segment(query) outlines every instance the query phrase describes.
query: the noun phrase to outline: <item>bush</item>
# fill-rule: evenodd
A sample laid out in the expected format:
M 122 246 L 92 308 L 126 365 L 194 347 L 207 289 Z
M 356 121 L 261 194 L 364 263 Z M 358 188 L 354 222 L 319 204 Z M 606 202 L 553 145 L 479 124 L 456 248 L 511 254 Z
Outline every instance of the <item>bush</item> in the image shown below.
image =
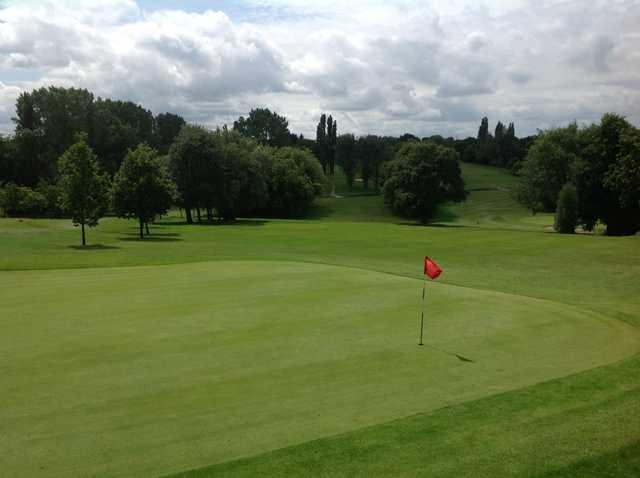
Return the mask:
M 578 219 L 578 198 L 576 189 L 574 185 L 569 182 L 562 187 L 558 197 L 556 214 L 555 218 L 554 229 L 561 233 L 574 234 Z
M 447 201 L 461 201 L 465 199 L 464 183 L 458 163 L 458 153 L 453 149 L 430 142 L 408 142 L 401 147 L 393 161 L 388 164 L 385 172 L 383 189 L 385 202 L 395 214 L 405 217 L 419 219 L 424 223 L 434 215 L 438 204 Z
M 47 216 L 54 217 L 62 217 L 63 213 L 60 203 L 61 197 L 59 185 L 42 180 L 41 179 L 35 191 L 40 194 L 44 200 L 44 211 Z
M 20 186 L 10 183 L 0 190 L 0 207 L 4 212 L 4 214 L 11 217 L 24 216 L 34 216 L 41 215 L 46 212 L 46 200 L 44 196 L 38 192 L 28 187 Z

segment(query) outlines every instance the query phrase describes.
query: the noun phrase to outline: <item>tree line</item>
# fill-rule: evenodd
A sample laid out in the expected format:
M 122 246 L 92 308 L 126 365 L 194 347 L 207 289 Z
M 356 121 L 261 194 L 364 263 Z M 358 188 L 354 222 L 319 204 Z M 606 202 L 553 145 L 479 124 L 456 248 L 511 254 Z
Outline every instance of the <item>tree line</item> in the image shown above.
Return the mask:
M 304 138 L 289 134 L 285 119 L 268 110 L 252 111 L 249 121 L 240 118 L 232 131 L 225 127 L 212 131 L 200 126 L 188 124 L 178 115 L 165 113 L 155 116 L 135 103 L 96 98 L 89 92 L 81 89 L 48 87 L 21 94 L 16 103 L 15 134 L 10 137 L 0 137 L 0 207 L 7 215 L 66 216 L 82 228 L 82 243 L 86 240 L 85 226 L 92 227 L 107 213 L 138 220 L 141 239 L 149 230 L 149 223 L 175 205 L 184 209 L 187 222 L 220 220 L 230 221 L 241 215 L 298 217 L 305 214 L 326 185 L 320 163 L 309 150 L 283 144 L 297 144 Z M 260 130 L 254 127 L 266 120 L 268 125 Z
M 427 220 L 440 197 L 459 198 L 459 194 L 425 196 L 399 177 L 403 168 L 418 167 L 403 148 L 407 143 L 422 142 L 410 133 L 399 137 L 367 135 L 338 134 L 338 125 L 332 115 L 322 114 L 317 125 L 315 141 L 291 133 L 286 118 L 266 108 L 257 108 L 234 122 L 231 131 L 224 127 L 215 131 L 188 124 L 179 115 L 164 113 L 154 116 L 150 111 L 132 102 L 98 98 L 86 89 L 51 87 L 22 93 L 16 102 L 15 135 L 0 138 L 0 205 L 7 215 L 28 215 L 71 216 L 76 224 L 92 226 L 108 211 L 120 216 L 137 218 L 142 236 L 153 219 L 175 204 L 185 210 L 186 222 L 220 220 L 229 221 L 239 216 L 302 216 L 309 210 L 315 197 L 322 193 L 338 165 L 343 171 L 349 189 L 359 177 L 365 191 L 384 192 L 387 203 L 398 214 Z M 440 148 L 422 149 L 422 160 L 441 165 L 442 148 L 449 148 L 460 158 L 459 148 L 466 142 L 437 136 L 422 139 Z M 145 190 L 143 196 L 131 191 Z M 444 174 L 438 165 L 433 171 Z M 398 195 L 391 190 L 396 183 Z M 398 200 L 403 195 L 410 202 Z M 510 127 L 506 136 L 512 138 Z
M 588 231 L 592 231 L 598 222 L 606 225 L 606 233 L 610 235 L 625 235 L 634 234 L 640 230 L 640 130 L 629 123 L 624 117 L 608 112 L 602 117 L 600 122 L 581 127 L 574 122 L 568 126 L 541 131 L 538 137 L 531 147 L 519 170 L 520 182 L 515 196 L 533 212 L 556 212 L 556 229 L 562 232 L 573 233 L 577 225 Z
M 258 108 L 233 123 L 232 129 L 222 128 L 215 131 L 186 123 L 182 117 L 168 112 L 157 115 L 132 102 L 98 98 L 85 89 L 50 87 L 22 93 L 16 102 L 15 135 L 0 138 L 0 206 L 7 215 L 72 215 L 79 224 L 91 225 L 106 209 L 123 217 L 137 217 L 142 232 L 154 218 L 173 205 L 184 209 L 187 222 L 220 220 L 229 221 L 239 216 L 303 216 L 311 208 L 314 198 L 327 189 L 338 165 L 350 190 L 358 178 L 365 189 L 383 193 L 387 204 L 397 214 L 427 221 L 440 201 L 465 199 L 459 169 L 452 166 L 459 160 L 505 167 L 522 178 L 515 196 L 534 212 L 558 210 L 557 229 L 569 231 L 572 219 L 589 231 L 599 221 L 607 225 L 608 234 L 628 234 L 638 230 L 637 131 L 622 117 L 606 114 L 600 124 L 578 129 L 576 124 L 539 133 L 539 137 L 517 138 L 513 123 L 498 122 L 491 135 L 487 118 L 482 118 L 476 138 L 456 139 L 435 135 L 421 139 L 408 133 L 399 137 L 367 135 L 338 134 L 338 125 L 331 115 L 322 114 L 317 125 L 315 141 L 290 132 L 287 119 L 266 108 Z M 93 213 L 85 211 L 76 217 L 70 202 L 78 202 L 77 192 L 70 193 L 73 163 L 97 174 L 89 183 L 95 192 Z M 158 187 L 157 194 L 144 193 L 158 202 L 157 210 L 148 205 L 133 212 L 131 196 L 122 196 L 124 190 L 140 186 L 141 176 L 149 187 Z M 85 163 L 68 157 L 86 156 Z

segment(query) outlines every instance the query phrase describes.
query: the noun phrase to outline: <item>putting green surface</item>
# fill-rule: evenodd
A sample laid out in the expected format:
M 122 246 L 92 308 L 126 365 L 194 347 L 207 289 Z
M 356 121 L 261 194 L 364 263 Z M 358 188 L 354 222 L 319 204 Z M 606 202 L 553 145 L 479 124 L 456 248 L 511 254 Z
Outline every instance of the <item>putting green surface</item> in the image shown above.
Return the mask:
M 620 360 L 640 350 L 640 333 L 631 325 L 571 306 L 545 300 L 429 282 L 425 347 L 416 346 L 422 281 L 396 275 L 322 264 L 274 261 L 220 261 L 164 266 L 9 272 L 3 274 L 14 286 L 0 290 L 2 336 L 0 340 L 3 392 L 0 399 L 2 465 L 14 475 L 151 476 L 226 461 L 431 410 L 559 377 Z

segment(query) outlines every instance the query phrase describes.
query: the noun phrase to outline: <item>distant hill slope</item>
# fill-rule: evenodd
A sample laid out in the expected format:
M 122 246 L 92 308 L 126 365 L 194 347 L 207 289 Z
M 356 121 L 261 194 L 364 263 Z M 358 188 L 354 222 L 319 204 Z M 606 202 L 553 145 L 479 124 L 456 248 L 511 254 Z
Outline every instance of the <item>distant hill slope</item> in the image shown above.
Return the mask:
M 504 168 L 466 163 L 460 162 L 466 189 L 469 193 L 466 201 L 458 204 L 446 204 L 441 206 L 436 216 L 431 223 L 435 225 L 449 224 L 470 226 L 493 227 L 540 230 L 554 222 L 551 214 L 541 214 L 534 216 L 514 199 L 512 192 L 517 184 L 517 178 Z M 314 218 L 333 221 L 372 222 L 385 222 L 398 223 L 407 221 L 392 214 L 384 203 L 382 195 L 376 194 L 372 180 L 368 191 L 364 190 L 362 181 L 356 181 L 351 192 L 347 189 L 343 174 L 338 170 L 333 180 L 335 191 L 334 195 L 320 198 L 314 213 Z

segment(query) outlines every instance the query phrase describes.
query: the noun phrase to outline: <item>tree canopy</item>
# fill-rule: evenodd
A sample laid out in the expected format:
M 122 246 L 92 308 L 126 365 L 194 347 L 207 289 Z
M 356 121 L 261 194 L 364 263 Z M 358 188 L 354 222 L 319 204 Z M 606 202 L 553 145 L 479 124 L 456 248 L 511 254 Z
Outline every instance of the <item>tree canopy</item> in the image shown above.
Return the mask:
M 259 144 L 275 147 L 288 146 L 291 142 L 291 134 L 288 127 L 288 122 L 286 118 L 275 113 L 266 108 L 257 108 L 251 110 L 247 118 L 241 116 L 236 122 L 235 120 L 232 128 L 241 134 L 255 139 Z
M 568 181 L 575 185 L 577 195 L 578 221 L 586 230 L 592 230 L 599 221 L 606 225 L 608 235 L 635 234 L 640 228 L 640 132 L 621 116 L 613 114 L 604 114 L 600 123 L 581 128 L 575 124 L 542 132 L 531 148 L 522 164 L 520 185 L 516 196 L 533 211 L 540 210 L 550 211 L 555 209 L 559 192 Z
M 137 148 L 128 152 L 114 178 L 113 185 L 113 209 L 117 216 L 127 218 L 137 218 L 139 222 L 139 233 L 141 240 L 144 236 L 143 227 L 158 216 L 166 213 L 171 206 L 175 195 L 175 188 L 165 168 L 159 160 L 157 151 L 144 144 L 140 144 Z
M 391 208 L 393 212 L 404 217 L 418 219 L 425 224 L 435 213 L 438 205 L 445 201 L 463 201 L 466 195 L 459 165 L 457 152 L 450 148 L 438 145 L 432 142 L 407 142 L 400 149 L 393 160 L 386 166 L 385 179 L 383 187 L 385 203 Z

